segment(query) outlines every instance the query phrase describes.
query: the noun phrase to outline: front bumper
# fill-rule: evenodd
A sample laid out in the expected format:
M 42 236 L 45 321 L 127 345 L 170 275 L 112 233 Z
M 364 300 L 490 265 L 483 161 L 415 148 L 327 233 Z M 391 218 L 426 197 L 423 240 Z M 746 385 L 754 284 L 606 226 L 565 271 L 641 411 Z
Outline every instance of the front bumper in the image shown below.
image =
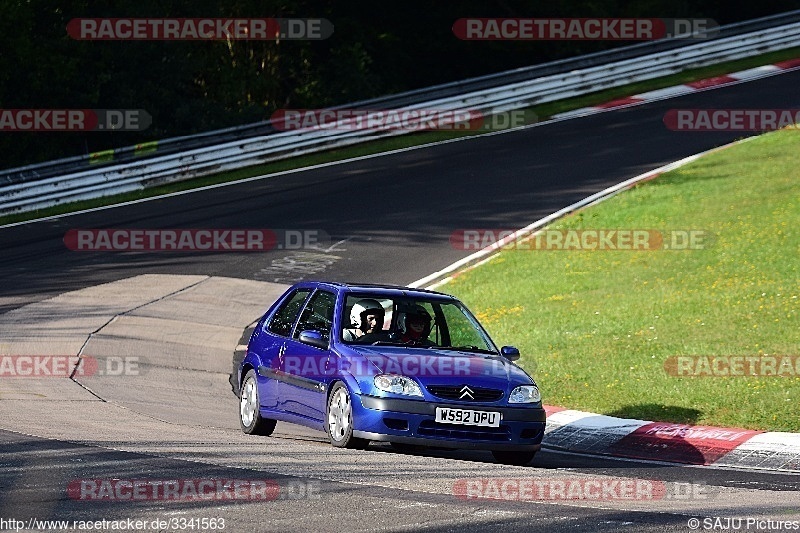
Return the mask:
M 546 416 L 543 407 L 512 407 L 481 404 L 437 402 L 364 396 L 358 396 L 359 402 L 353 402 L 355 428 L 354 437 L 378 441 L 385 441 L 432 446 L 447 448 L 522 451 L 537 451 L 540 447 L 544 433 Z M 436 423 L 435 418 L 436 407 L 457 408 L 501 413 L 500 427 L 496 428 Z

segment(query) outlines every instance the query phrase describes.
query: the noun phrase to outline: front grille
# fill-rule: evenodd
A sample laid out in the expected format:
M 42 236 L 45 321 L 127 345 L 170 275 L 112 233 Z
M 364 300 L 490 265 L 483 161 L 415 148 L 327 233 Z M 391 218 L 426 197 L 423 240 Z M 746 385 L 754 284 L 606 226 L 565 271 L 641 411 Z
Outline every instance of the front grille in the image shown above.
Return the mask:
M 406 420 L 391 418 L 383 418 L 383 421 L 386 426 L 391 429 L 401 431 L 408 431 L 408 421 Z
M 437 397 L 450 400 L 455 400 L 467 402 L 492 402 L 500 400 L 504 394 L 502 390 L 462 385 L 457 386 L 431 385 L 426 388 L 431 394 Z
M 541 434 L 541 429 L 537 427 L 533 428 L 527 428 L 523 429 L 521 433 L 520 438 L 525 439 L 532 439 L 537 437 Z
M 496 428 L 492 427 L 468 426 L 438 423 L 432 420 L 425 420 L 420 423 L 417 433 L 421 436 L 447 438 L 465 440 L 475 440 L 502 442 L 511 440 L 511 431 L 509 426 L 503 425 Z

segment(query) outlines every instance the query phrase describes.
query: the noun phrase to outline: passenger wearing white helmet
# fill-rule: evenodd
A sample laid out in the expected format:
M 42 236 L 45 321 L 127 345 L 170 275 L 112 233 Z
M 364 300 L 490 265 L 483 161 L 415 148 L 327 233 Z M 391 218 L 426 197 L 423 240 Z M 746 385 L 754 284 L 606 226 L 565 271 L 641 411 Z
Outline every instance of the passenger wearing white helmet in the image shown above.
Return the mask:
M 385 311 L 382 305 L 376 300 L 367 298 L 361 300 L 354 304 L 351 310 L 350 315 L 351 328 L 343 330 L 343 336 L 344 340 L 349 342 L 358 341 L 371 342 L 377 340 L 384 340 L 385 335 L 382 335 L 385 315 Z

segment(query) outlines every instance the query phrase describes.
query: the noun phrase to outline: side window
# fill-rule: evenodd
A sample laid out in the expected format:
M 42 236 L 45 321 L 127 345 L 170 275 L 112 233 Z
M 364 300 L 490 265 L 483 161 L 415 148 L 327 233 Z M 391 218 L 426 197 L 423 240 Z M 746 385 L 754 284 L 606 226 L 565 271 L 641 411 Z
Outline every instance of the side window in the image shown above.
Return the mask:
M 329 339 L 334 312 L 335 304 L 335 294 L 321 290 L 316 292 L 306 305 L 294 334 L 295 339 L 299 338 L 300 333 L 304 330 L 313 330 L 318 331 L 322 334 L 324 338 Z
M 278 335 L 287 336 L 290 334 L 292 326 L 300 310 L 311 289 L 299 289 L 287 299 L 280 309 L 276 312 L 268 326 L 269 331 Z

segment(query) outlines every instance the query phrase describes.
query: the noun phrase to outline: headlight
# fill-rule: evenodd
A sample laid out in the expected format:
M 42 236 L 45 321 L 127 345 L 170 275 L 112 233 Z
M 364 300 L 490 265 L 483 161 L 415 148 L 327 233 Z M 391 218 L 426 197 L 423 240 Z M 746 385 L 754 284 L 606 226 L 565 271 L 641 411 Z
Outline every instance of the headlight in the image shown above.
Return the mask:
M 383 374 L 375 376 L 374 381 L 375 386 L 379 389 L 386 392 L 423 397 L 422 391 L 415 380 L 401 375 L 391 374 Z
M 534 385 L 522 385 L 524 386 L 519 386 L 513 389 L 509 397 L 509 403 L 537 403 L 541 401 L 541 397 L 539 389 Z

